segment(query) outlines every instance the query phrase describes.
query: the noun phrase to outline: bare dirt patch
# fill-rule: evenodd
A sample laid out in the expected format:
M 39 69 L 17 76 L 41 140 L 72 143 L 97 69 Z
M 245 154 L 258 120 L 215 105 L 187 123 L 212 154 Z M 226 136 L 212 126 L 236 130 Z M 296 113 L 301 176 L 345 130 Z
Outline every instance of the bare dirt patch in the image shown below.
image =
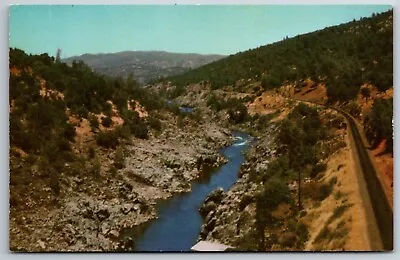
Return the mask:
M 333 250 L 358 251 L 371 250 L 367 229 L 367 223 L 366 216 L 358 184 L 357 175 L 361 173 L 356 171 L 352 153 L 349 147 L 349 139 L 346 133 L 345 138 L 347 146 L 343 148 L 329 157 L 327 163 L 327 169 L 322 181 L 327 182 L 332 178 L 337 178 L 337 182 L 331 195 L 318 205 L 308 205 L 309 212 L 305 218 L 310 226 L 310 238 L 305 248 L 307 250 Z M 335 236 L 327 243 L 316 243 L 316 239 L 321 233 L 326 226 L 332 230 L 337 230 L 337 225 L 343 225 L 343 233 Z M 345 207 L 344 214 L 332 220 L 333 213 L 340 207 Z

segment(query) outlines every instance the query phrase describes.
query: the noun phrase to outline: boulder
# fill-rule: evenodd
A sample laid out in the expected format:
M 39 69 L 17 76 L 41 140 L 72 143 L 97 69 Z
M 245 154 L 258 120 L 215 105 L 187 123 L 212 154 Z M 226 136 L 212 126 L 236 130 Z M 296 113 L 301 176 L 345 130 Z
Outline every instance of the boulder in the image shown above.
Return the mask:
M 94 218 L 93 215 L 93 210 L 89 208 L 87 208 L 83 210 L 82 215 L 84 218 L 92 219 Z
M 214 201 L 210 201 L 206 203 L 201 206 L 199 210 L 200 214 L 203 218 L 207 216 L 209 212 L 213 211 L 215 210 L 217 206 L 215 202 Z
M 208 232 L 208 233 L 212 231 L 215 227 L 217 219 L 214 217 L 206 224 L 206 229 Z
M 127 214 L 132 211 L 133 208 L 131 204 L 124 204 L 120 209 L 122 213 L 126 215 Z
M 46 247 L 45 248 L 45 244 L 42 240 L 38 240 L 38 245 L 39 243 L 40 248 L 44 250 Z
M 105 220 L 106 219 L 110 216 L 110 214 L 108 210 L 109 209 L 104 208 L 99 210 L 96 213 L 97 218 L 101 221 Z
M 205 204 L 211 201 L 215 202 L 215 203 L 219 204 L 225 196 L 224 190 L 220 187 L 209 194 L 205 200 L 204 203 Z
M 204 221 L 204 223 L 206 223 L 207 224 L 215 214 L 215 211 L 210 211 L 207 215 Z
M 121 242 L 119 246 L 119 249 L 125 251 L 130 251 L 134 250 L 135 246 L 135 242 L 133 238 L 129 237 L 126 238 L 122 241 Z
M 111 230 L 109 233 L 110 237 L 114 238 L 118 238 L 120 234 L 119 235 L 119 231 L 115 230 Z

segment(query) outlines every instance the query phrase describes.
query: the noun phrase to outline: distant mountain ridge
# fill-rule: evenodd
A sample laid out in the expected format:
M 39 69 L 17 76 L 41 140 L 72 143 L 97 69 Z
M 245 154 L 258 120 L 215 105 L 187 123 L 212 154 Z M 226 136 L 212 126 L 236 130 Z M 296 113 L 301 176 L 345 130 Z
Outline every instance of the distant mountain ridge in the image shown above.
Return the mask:
M 110 76 L 120 76 L 125 77 L 131 73 L 133 73 L 135 79 L 140 83 L 144 83 L 164 77 L 180 74 L 190 70 L 207 64 L 225 57 L 222 55 L 206 55 L 191 53 L 187 54 L 183 53 L 172 53 L 164 51 L 122 51 L 124 52 L 95 54 L 84 54 L 79 56 L 75 56 L 64 59 L 63 61 L 70 64 L 75 60 L 81 60 L 97 72 Z

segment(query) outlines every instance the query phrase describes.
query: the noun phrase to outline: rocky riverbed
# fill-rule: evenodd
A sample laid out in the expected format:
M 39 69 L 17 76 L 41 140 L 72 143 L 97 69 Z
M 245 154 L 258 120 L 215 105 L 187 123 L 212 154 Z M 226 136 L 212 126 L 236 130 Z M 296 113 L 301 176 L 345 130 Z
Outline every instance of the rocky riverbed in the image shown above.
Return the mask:
M 30 197 L 26 198 L 26 204 L 23 210 L 10 210 L 10 250 L 15 251 L 110 251 L 123 249 L 127 246 L 119 241 L 119 232 L 124 228 L 141 224 L 157 217 L 155 206 L 156 200 L 170 197 L 173 193 L 191 191 L 191 181 L 201 176 L 205 168 L 218 166 L 224 163 L 225 159 L 218 153 L 218 149 L 231 143 L 232 139 L 230 131 L 211 123 L 201 125 L 192 123 L 185 125 L 183 129 L 179 128 L 168 119 L 165 123 L 162 133 L 151 133 L 149 139 L 145 140 L 134 138 L 130 144 L 124 146 L 125 168 L 118 170 L 115 174 L 108 171 L 113 162 L 113 154 L 108 151 L 102 151 L 101 171 L 94 181 L 92 177 L 83 175 L 75 176 L 68 176 L 61 173 L 61 192 L 57 200 L 52 200 L 51 188 L 43 188 L 41 192 L 48 195 L 48 201 L 36 201 Z M 37 187 L 32 183 L 32 190 Z
M 206 199 L 200 210 L 204 220 L 198 240 L 202 240 L 213 241 L 237 247 L 244 244 L 246 240 L 250 240 L 249 235 L 255 226 L 255 202 L 254 197 L 259 190 L 261 185 L 251 181 L 251 174 L 257 174 L 266 169 L 268 163 L 273 158 L 276 153 L 276 148 L 273 140 L 276 128 L 272 125 L 259 139 L 258 143 L 250 149 L 247 155 L 248 161 L 242 165 L 239 175 L 240 176 L 232 188 L 225 193 L 223 190 L 217 190 L 211 193 Z M 253 173 L 250 173 L 251 169 L 255 169 Z

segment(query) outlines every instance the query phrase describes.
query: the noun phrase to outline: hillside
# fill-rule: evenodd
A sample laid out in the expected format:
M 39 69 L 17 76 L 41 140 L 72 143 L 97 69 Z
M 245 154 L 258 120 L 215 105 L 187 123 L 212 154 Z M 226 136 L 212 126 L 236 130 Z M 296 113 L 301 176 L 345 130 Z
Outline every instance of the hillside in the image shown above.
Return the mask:
M 181 86 L 206 80 L 211 82 L 214 89 L 226 86 L 233 86 L 237 88 L 244 83 L 260 82 L 264 89 L 276 88 L 286 83 L 299 84 L 301 80 L 310 78 L 316 82 L 325 83 L 330 101 L 340 100 L 345 101 L 355 98 L 362 83 L 370 83 L 375 85 L 381 92 L 393 86 L 393 11 L 388 11 L 371 17 L 358 20 L 290 38 L 261 47 L 236 54 L 180 75 L 167 78 L 171 83 Z
M 295 99 L 340 106 L 354 116 L 364 127 L 365 134 L 374 152 L 378 168 L 385 172 L 389 190 L 393 179 L 393 129 L 392 125 L 393 111 L 393 10 L 389 11 L 346 23 L 290 38 L 261 47 L 236 54 L 180 75 L 169 77 L 164 81 L 169 81 L 180 89 L 191 83 L 208 82 L 214 90 L 222 88 L 238 92 L 256 93 L 259 97 L 264 91 L 275 90 Z M 375 154 L 387 154 L 388 158 L 383 159 Z M 379 147 L 382 153 L 375 151 Z
M 388 197 L 393 199 L 393 13 L 388 12 L 299 36 L 210 62 L 221 57 L 159 52 L 124 52 L 113 54 L 84 55 L 62 61 L 47 54 L 27 55 L 23 50 L 11 48 L 9 52 L 9 105 L 10 130 L 9 166 L 10 170 L 9 197 L 9 245 L 11 251 L 141 251 L 142 238 L 153 244 L 156 251 L 162 250 L 164 242 L 176 245 L 176 236 L 191 244 L 178 250 L 188 250 L 194 241 L 176 228 L 199 227 L 193 233 L 201 240 L 223 243 L 245 251 L 269 251 L 382 250 L 368 197 L 372 194 L 364 187 L 363 170 L 358 161 L 360 146 L 355 149 L 351 130 L 344 116 L 333 107 L 348 111 L 364 128 L 360 132 L 370 144 L 369 149 L 383 180 Z M 226 176 L 226 182 L 216 185 L 215 176 Z M 174 224 L 174 229 L 157 224 L 163 220 Z M 168 215 L 161 214 L 160 207 L 167 209 Z M 184 73 L 161 79 L 170 73 Z M 158 203 L 171 197 L 168 203 Z M 185 196 L 193 199 L 180 201 Z M 144 233 L 151 231 L 150 238 Z
M 69 64 L 71 64 L 73 60 L 80 60 L 99 73 L 110 76 L 116 76 L 127 77 L 131 72 L 139 83 L 146 83 L 150 81 L 169 76 L 180 74 L 190 70 L 220 59 L 225 56 L 219 55 L 210 55 L 190 54 L 172 53 L 161 51 L 127 51 L 123 52 L 102 54 L 86 54 L 79 56 L 70 57 L 62 60 Z
M 68 65 L 46 54 L 30 55 L 19 49 L 10 49 L 9 111 L 10 123 L 10 184 L 9 245 L 11 251 L 100 251 L 131 250 L 135 245 L 119 236 L 122 230 L 148 221 L 156 217 L 156 200 L 169 198 L 173 193 L 190 191 L 191 181 L 199 177 L 203 167 L 215 167 L 225 161 L 216 150 L 230 141 L 229 131 L 211 122 L 206 122 L 199 112 L 192 115 L 184 114 L 175 104 L 169 104 L 150 89 L 140 87 L 131 76 L 124 79 L 107 77 L 94 72 L 82 62 L 74 62 Z

